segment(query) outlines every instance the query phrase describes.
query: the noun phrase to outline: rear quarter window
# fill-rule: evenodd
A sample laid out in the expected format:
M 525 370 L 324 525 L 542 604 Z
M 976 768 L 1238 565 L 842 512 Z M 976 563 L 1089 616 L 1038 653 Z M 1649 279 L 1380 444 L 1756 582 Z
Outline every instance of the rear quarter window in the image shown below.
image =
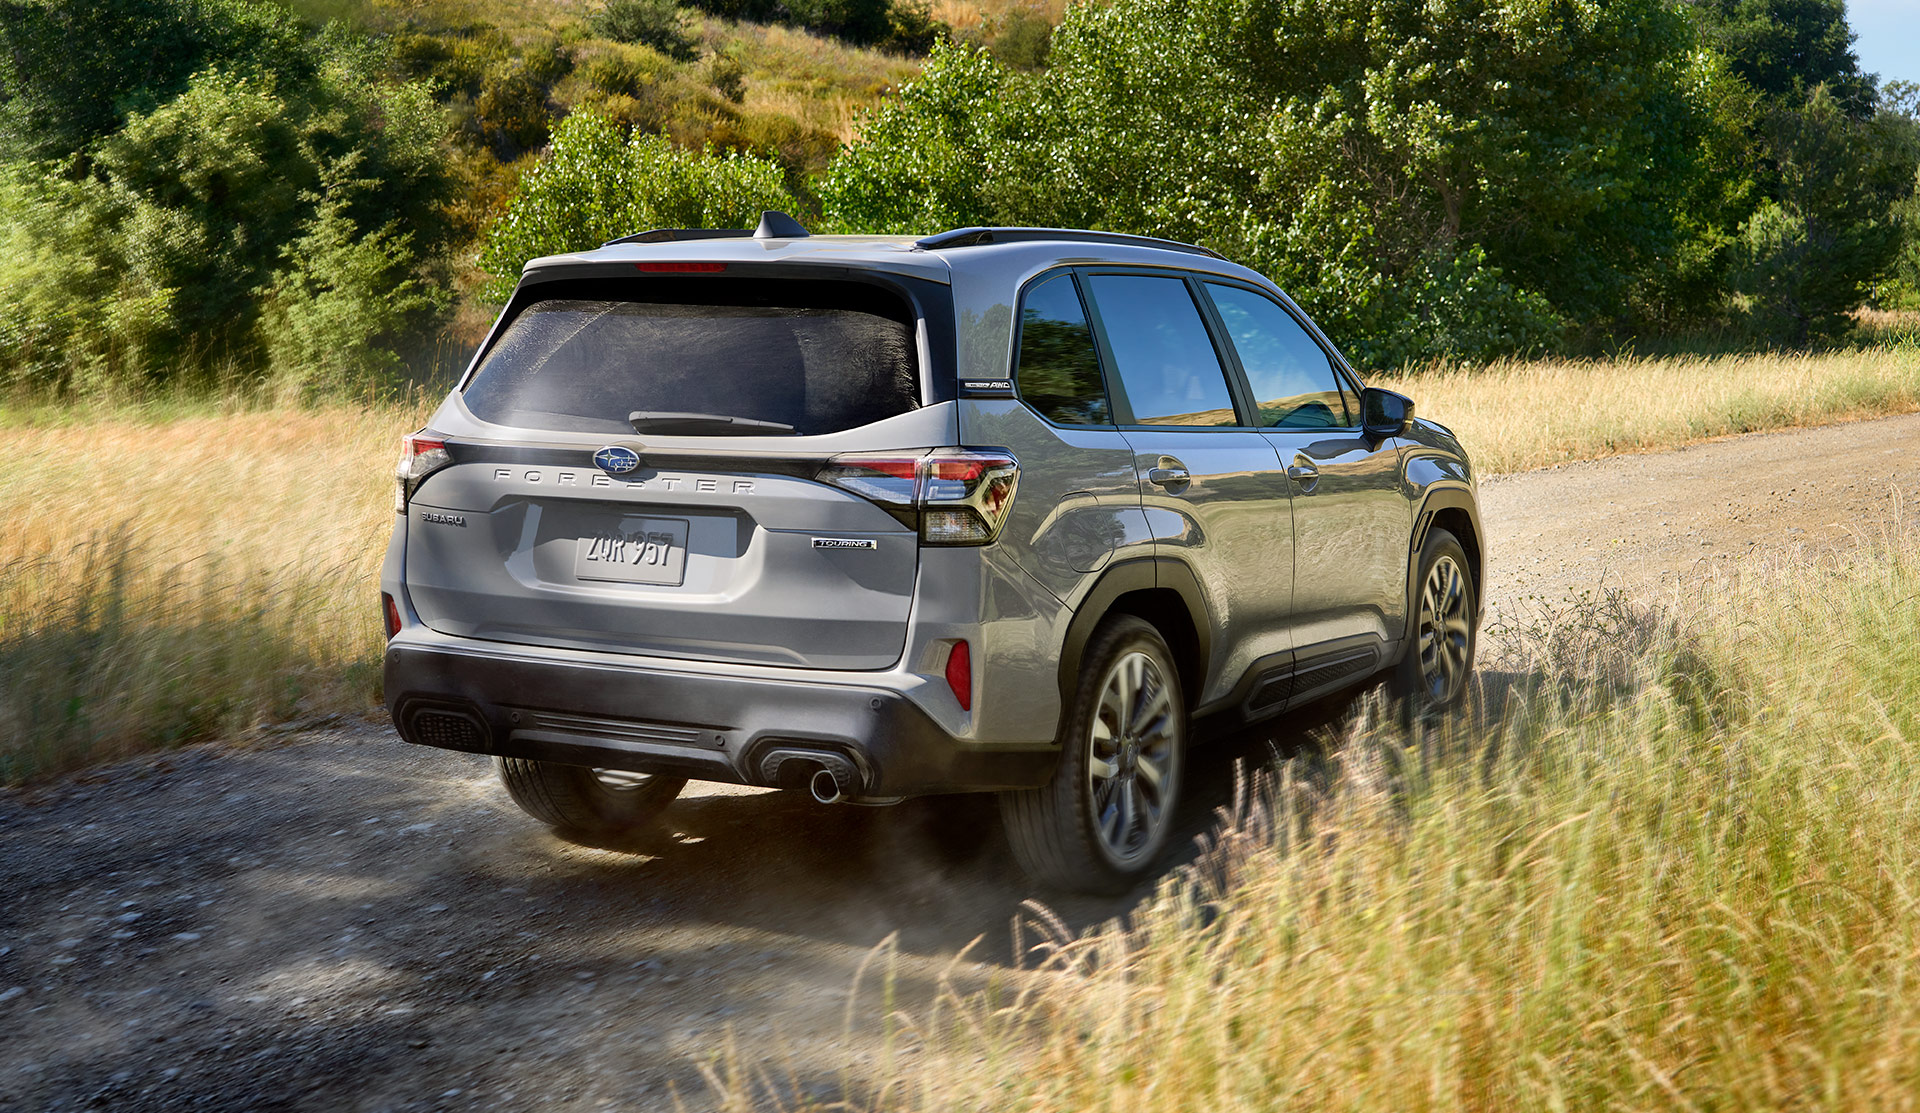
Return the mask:
M 462 396 L 474 415 L 493 423 L 584 432 L 632 432 L 627 415 L 637 411 L 711 414 L 788 425 L 801 435 L 837 432 L 901 414 L 919 406 L 919 362 L 913 313 L 903 299 L 880 287 L 850 282 L 702 279 L 568 285 L 520 310 L 488 350 Z

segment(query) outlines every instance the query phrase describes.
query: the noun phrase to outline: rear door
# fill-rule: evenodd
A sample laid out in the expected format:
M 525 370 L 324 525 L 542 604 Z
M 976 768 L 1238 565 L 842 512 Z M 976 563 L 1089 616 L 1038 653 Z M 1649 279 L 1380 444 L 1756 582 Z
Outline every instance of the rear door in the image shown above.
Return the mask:
M 1400 448 L 1397 439 L 1371 441 L 1362 433 L 1357 393 L 1330 356 L 1288 309 L 1265 293 L 1248 285 L 1208 280 L 1203 285 L 1247 383 L 1262 433 L 1290 477 L 1293 499 L 1294 564 L 1291 625 L 1302 669 L 1313 669 L 1315 656 L 1352 658 L 1356 670 L 1365 665 L 1353 652 L 1400 637 L 1404 622 L 1411 512 L 1399 467 Z
M 1114 387 L 1113 403 L 1125 438 L 1133 450 L 1142 500 L 1159 553 L 1188 563 L 1205 592 L 1215 626 L 1210 674 L 1204 692 L 1187 694 L 1197 706 L 1225 696 L 1257 662 L 1261 670 L 1283 666 L 1289 645 L 1286 621 L 1292 593 L 1293 531 L 1287 482 L 1266 439 L 1239 413 L 1223 364 L 1204 319 L 1195 284 L 1181 274 L 1095 271 L 1083 275 L 1097 316 Z
M 726 661 L 850 669 L 888 668 L 902 652 L 918 562 L 918 535 L 909 518 L 853 491 L 815 480 L 828 459 L 849 446 L 912 450 L 945 444 L 951 407 L 921 408 L 916 310 L 894 291 L 858 283 L 700 278 L 569 286 L 523 307 L 504 329 L 459 397 L 468 428 L 444 431 L 454 463 L 426 478 L 410 502 L 406 570 L 408 594 L 426 625 L 448 633 L 492 640 Z

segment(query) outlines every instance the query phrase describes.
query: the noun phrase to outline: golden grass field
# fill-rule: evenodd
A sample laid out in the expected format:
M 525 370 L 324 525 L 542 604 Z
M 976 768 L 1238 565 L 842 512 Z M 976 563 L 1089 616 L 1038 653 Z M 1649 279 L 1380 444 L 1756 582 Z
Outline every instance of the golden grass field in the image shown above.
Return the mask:
M 375 579 L 391 524 L 391 472 L 400 433 L 419 427 L 431 404 L 260 410 L 220 405 L 0 411 L 0 521 L 0 784 L 136 752 L 375 707 L 381 639 Z M 1826 354 L 1503 364 L 1483 370 L 1443 370 L 1379 380 L 1414 395 L 1420 412 L 1453 426 L 1485 472 L 1509 471 L 1745 431 L 1920 409 L 1920 350 L 1907 344 Z
M 944 991 L 934 1005 L 891 1013 L 887 1051 L 869 1074 L 849 1070 L 850 1108 L 1168 1113 L 1281 1109 L 1371 1111 L 1913 1109 L 1920 1095 L 1920 676 L 1911 663 L 1920 635 L 1920 549 L 1888 522 L 1884 544 L 1837 557 L 1782 563 L 1658 613 L 1603 598 L 1509 642 L 1481 720 L 1411 739 L 1374 708 L 1321 750 L 1294 759 L 1215 832 L 1211 853 L 1170 879 L 1120 927 L 1046 940 L 1036 972 L 1004 976 L 993 991 Z M 783 1078 L 736 1044 L 710 1069 L 722 1108 L 776 1108 Z M 888 1010 L 882 954 L 848 1015 Z

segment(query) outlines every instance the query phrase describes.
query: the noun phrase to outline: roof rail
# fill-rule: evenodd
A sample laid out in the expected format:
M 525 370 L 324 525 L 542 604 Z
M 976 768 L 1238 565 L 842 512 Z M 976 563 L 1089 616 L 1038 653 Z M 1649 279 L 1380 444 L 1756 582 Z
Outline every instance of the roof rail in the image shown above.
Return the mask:
M 998 243 L 1052 241 L 1086 242 L 1149 247 L 1181 251 L 1221 259 L 1226 257 L 1206 247 L 1158 237 L 1097 231 L 1031 227 L 980 227 L 976 226 L 951 230 L 917 240 L 914 247 L 921 250 L 935 250 L 981 246 Z
M 753 235 L 753 231 L 742 229 L 707 229 L 657 228 L 605 241 L 601 246 L 606 247 L 622 244 L 647 244 L 714 239 L 747 238 Z

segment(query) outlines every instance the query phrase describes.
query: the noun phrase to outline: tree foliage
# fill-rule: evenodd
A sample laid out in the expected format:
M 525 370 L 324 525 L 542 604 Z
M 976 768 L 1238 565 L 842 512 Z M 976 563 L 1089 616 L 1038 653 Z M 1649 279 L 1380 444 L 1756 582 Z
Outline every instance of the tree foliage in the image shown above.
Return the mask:
M 578 113 L 556 127 L 548 156 L 528 175 L 504 217 L 486 233 L 479 262 L 493 278 L 486 291 L 491 300 L 505 301 L 526 262 L 535 257 L 588 249 L 619 236 L 656 227 L 752 228 L 763 210 L 795 208 L 780 167 L 773 161 L 737 152 L 687 151 L 660 136 L 641 133 L 626 135 L 616 124 L 595 113 Z
M 43 68 L 15 66 L 7 76 L 9 139 L 49 161 L 15 160 L 0 181 L 9 234 L 0 238 L 0 295 L 17 308 L 0 327 L 0 382 L 56 392 L 105 383 L 179 382 L 280 373 L 296 384 L 318 377 L 338 380 L 396 366 L 399 335 L 447 303 L 436 261 L 446 241 L 445 117 L 424 87 L 385 81 L 378 49 L 337 31 L 307 35 L 274 6 L 214 0 L 111 0 L 100 9 L 117 18 L 135 12 L 147 27 L 189 29 L 214 55 L 238 42 L 248 48 L 182 77 L 160 60 L 121 83 L 108 110 L 82 104 L 64 115 L 39 110 L 57 99 L 66 77 L 40 84 Z M 15 45 L 52 27 L 85 25 L 84 4 L 46 4 L 9 29 Z M 133 49 L 119 42 L 78 46 L 84 69 Z

